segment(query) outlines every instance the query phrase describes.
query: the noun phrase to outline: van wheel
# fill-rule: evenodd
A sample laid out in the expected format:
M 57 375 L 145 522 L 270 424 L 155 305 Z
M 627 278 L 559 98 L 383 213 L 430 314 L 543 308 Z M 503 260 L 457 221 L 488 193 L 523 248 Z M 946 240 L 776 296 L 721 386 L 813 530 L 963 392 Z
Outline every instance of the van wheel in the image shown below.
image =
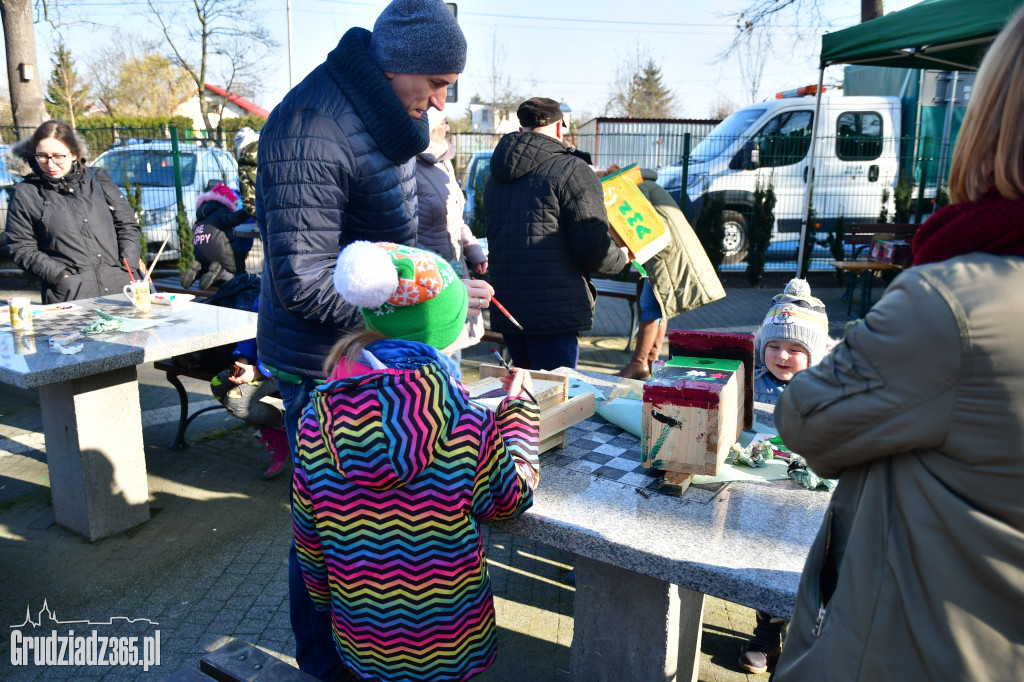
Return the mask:
M 722 263 L 727 264 L 739 263 L 745 260 L 749 251 L 749 243 L 747 233 L 747 225 L 745 217 L 739 212 L 732 210 L 724 210 L 723 215 L 724 225 L 723 248 L 724 255 Z

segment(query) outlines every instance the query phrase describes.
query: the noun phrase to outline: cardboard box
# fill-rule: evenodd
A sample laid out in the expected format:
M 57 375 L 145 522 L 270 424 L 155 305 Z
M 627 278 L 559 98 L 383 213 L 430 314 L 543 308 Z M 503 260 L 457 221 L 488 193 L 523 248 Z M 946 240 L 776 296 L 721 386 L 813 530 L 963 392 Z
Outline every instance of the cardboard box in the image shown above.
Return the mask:
M 910 244 L 905 240 L 898 240 L 891 238 L 891 234 L 888 238 L 876 235 L 872 241 L 869 254 L 869 260 L 903 266 L 909 266 L 911 262 L 911 257 Z
M 665 224 L 653 206 L 640 191 L 636 185 L 643 182 L 638 167 L 634 164 L 618 172 L 601 178 L 605 204 L 607 211 L 610 225 L 629 248 L 639 263 L 644 263 L 669 244 L 670 238 Z

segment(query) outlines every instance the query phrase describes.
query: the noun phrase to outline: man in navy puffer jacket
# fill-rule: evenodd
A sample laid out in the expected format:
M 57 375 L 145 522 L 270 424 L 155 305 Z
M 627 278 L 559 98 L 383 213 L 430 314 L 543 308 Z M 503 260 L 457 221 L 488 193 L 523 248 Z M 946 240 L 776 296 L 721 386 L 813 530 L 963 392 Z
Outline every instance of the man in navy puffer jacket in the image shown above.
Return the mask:
M 465 67 L 466 41 L 456 21 L 442 0 L 393 0 L 378 17 L 372 33 L 362 28 L 350 28 L 327 58 L 283 98 L 260 133 L 255 207 L 265 254 L 257 333 L 259 360 L 277 377 L 285 409 L 285 423 L 294 459 L 296 426 L 314 385 L 325 378 L 322 365 L 336 338 L 362 324 L 359 310 L 342 299 L 332 283 L 333 269 L 342 248 L 357 240 L 415 245 L 417 230 L 415 158 L 429 143 L 426 109 L 444 109 L 447 89 Z M 289 559 L 292 626 L 296 637 L 296 658 L 302 671 L 329 680 L 344 672 L 331 635 L 329 612 L 315 611 L 299 571 L 293 545 Z

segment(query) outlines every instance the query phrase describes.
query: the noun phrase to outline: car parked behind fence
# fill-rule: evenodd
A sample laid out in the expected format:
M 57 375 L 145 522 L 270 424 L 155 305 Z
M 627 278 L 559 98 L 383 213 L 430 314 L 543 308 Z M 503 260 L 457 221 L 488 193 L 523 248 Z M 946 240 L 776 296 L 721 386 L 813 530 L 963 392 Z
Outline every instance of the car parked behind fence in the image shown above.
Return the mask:
M 473 217 L 477 192 L 482 190 L 490 169 L 490 163 L 493 150 L 475 152 L 467 163 L 461 179 L 461 186 L 466 197 L 464 212 L 464 220 L 474 231 L 478 236 L 482 236 L 474 226 Z
M 148 262 L 156 253 L 166 237 L 170 239 L 161 256 L 161 261 L 177 260 L 180 254 L 176 220 L 177 210 L 174 165 L 171 142 L 167 140 L 130 140 L 108 150 L 93 161 L 93 166 L 105 169 L 126 195 L 130 194 L 136 185 L 141 186 L 141 210 L 139 222 L 147 237 Z M 195 219 L 195 206 L 197 197 L 218 183 L 223 183 L 238 192 L 238 166 L 233 154 L 217 147 L 193 144 L 179 144 L 179 156 L 182 196 L 185 211 L 190 227 Z

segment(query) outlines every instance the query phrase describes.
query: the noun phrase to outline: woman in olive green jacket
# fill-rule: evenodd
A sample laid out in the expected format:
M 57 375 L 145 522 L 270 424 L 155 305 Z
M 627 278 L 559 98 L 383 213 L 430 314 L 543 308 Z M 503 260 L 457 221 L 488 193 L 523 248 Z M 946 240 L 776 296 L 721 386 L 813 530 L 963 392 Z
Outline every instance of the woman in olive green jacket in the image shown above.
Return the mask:
M 819 474 L 840 480 L 804 569 L 791 626 L 775 674 L 776 682 L 827 680 L 874 682 L 880 680 L 1024 680 L 1024 327 L 1024 9 L 1011 20 L 989 52 L 979 72 L 951 167 L 950 204 L 920 227 L 913 240 L 914 267 L 898 277 L 864 319 L 848 326 L 844 340 L 820 364 L 795 376 L 776 407 L 775 421 L 783 440 Z
M 643 265 L 649 277 L 640 300 L 641 320 L 633 357 L 619 375 L 631 378 L 646 378 L 650 373 L 650 363 L 659 358 L 669 318 L 726 297 L 726 293 L 702 245 L 674 200 L 656 181 L 658 176 L 654 170 L 640 169 L 644 182 L 637 186 L 664 221 L 670 237 L 670 244 Z M 644 300 L 648 285 L 657 305 L 657 311 L 647 312 L 652 306 Z

